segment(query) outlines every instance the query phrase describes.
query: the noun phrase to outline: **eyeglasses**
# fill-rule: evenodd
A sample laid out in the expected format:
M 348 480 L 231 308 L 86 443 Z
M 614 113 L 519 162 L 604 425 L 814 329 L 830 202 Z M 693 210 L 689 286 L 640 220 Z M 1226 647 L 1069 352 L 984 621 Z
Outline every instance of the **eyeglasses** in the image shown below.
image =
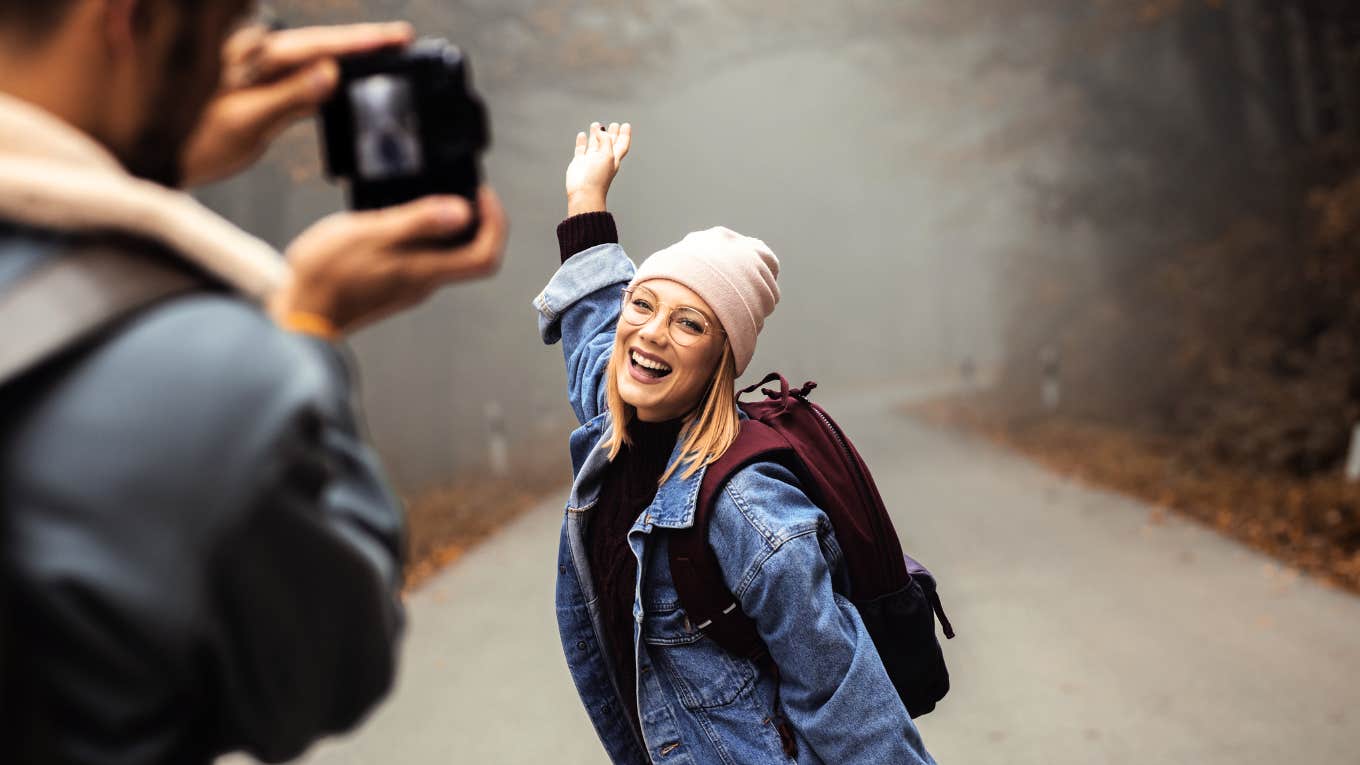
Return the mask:
M 673 306 L 671 310 L 667 322 L 670 338 L 677 344 L 683 346 L 692 346 L 711 333 L 723 333 L 723 330 L 716 328 L 706 315 L 697 309 L 689 306 Z M 650 322 L 655 315 L 663 309 L 664 305 L 651 290 L 644 287 L 636 287 L 623 290 L 622 320 L 633 326 L 643 326 Z

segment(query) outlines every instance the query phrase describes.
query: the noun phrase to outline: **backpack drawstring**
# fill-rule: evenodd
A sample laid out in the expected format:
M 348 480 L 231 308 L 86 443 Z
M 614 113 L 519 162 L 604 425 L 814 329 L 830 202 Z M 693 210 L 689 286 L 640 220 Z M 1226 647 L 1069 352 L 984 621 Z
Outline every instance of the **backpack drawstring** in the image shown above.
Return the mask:
M 946 639 L 953 639 L 955 635 L 954 631 L 945 613 L 940 599 L 938 594 L 934 589 L 930 589 L 928 595 L 933 611 L 939 620 Z

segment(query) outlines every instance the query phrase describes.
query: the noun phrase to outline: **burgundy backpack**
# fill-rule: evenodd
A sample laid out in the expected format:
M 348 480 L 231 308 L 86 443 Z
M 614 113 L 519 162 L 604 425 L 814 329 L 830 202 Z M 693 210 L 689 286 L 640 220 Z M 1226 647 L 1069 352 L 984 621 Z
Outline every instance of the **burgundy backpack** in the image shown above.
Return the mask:
M 725 583 L 716 557 L 708 542 L 708 527 L 719 493 L 738 470 L 757 461 L 775 461 L 795 473 L 805 493 L 829 516 L 849 574 L 850 590 L 846 595 L 859 611 L 896 689 L 912 718 L 929 713 L 949 689 L 948 674 L 934 624 L 937 615 L 947 639 L 955 637 L 929 570 L 905 555 L 869 470 L 850 441 L 822 408 L 806 399 L 817 384 L 810 382 L 793 391 L 783 376 L 773 372 L 760 382 L 741 391 L 738 397 L 778 379 L 780 390 L 764 389 L 765 401 L 738 404 L 748 416 L 735 442 L 719 460 L 709 466 L 700 485 L 694 527 L 672 533 L 669 544 L 671 574 L 682 605 L 692 624 L 728 652 L 756 661 L 778 679 L 779 671 L 759 636 L 754 621 L 743 613 Z M 796 755 L 796 743 L 778 707 L 773 718 L 790 758 Z

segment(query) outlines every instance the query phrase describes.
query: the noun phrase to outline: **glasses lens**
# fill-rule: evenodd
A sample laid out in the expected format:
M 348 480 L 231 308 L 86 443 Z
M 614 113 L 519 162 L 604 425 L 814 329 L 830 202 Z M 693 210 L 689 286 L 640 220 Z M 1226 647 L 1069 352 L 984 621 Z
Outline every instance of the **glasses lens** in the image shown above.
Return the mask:
M 679 345 L 689 346 L 699 341 L 708 331 L 709 322 L 701 312 L 693 308 L 681 306 L 672 309 L 668 319 L 668 328 L 671 339 Z M 641 326 L 647 324 L 663 307 L 654 293 L 644 288 L 635 288 L 630 291 L 625 289 L 623 297 L 622 316 L 624 321 L 633 326 Z
M 637 288 L 631 291 L 625 291 L 622 315 L 625 321 L 632 325 L 639 326 L 648 322 L 657 311 L 657 301 L 654 293 L 642 288 Z
M 685 307 L 675 309 L 670 318 L 670 333 L 673 340 L 681 345 L 691 345 L 699 340 L 706 333 L 707 321 L 697 310 Z

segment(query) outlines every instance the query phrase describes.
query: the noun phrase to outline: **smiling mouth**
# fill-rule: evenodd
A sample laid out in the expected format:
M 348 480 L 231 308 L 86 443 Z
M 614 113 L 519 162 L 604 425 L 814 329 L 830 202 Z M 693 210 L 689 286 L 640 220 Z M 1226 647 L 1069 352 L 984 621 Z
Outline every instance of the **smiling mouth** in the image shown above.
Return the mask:
M 663 362 L 644 356 L 635 350 L 629 352 L 630 365 L 633 369 L 644 375 L 653 379 L 661 379 L 672 373 L 672 368 Z

